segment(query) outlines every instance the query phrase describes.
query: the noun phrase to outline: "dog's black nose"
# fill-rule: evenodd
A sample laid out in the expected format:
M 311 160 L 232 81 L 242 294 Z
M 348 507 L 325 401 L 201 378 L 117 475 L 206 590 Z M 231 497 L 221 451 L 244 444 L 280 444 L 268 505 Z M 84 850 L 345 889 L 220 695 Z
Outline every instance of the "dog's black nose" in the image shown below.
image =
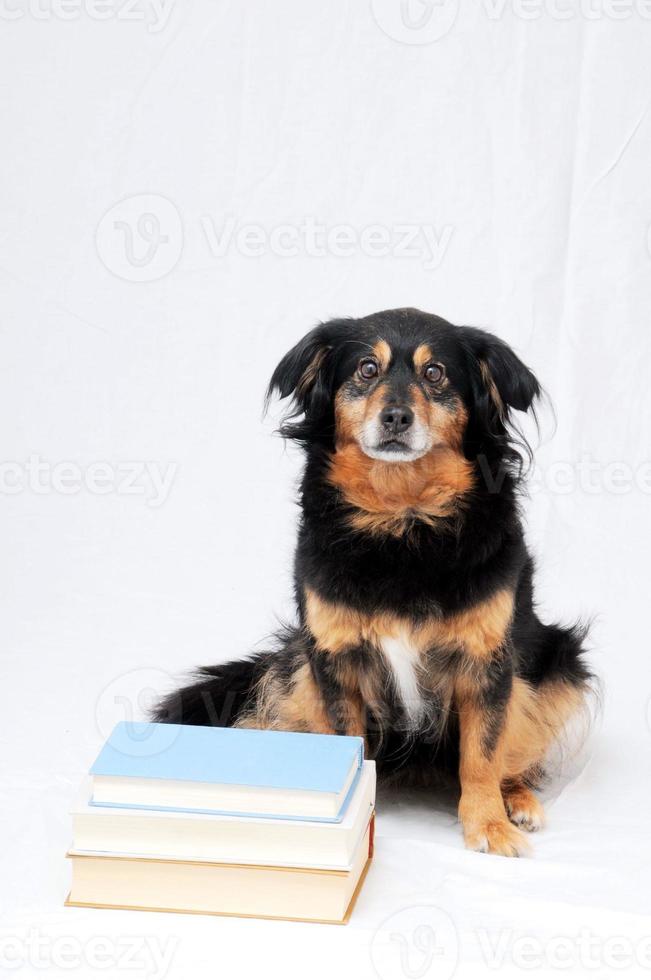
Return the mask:
M 412 425 L 414 418 L 414 412 L 407 406 L 399 405 L 385 407 L 382 412 L 380 418 L 382 424 L 385 432 L 390 435 L 397 435 L 406 431 Z

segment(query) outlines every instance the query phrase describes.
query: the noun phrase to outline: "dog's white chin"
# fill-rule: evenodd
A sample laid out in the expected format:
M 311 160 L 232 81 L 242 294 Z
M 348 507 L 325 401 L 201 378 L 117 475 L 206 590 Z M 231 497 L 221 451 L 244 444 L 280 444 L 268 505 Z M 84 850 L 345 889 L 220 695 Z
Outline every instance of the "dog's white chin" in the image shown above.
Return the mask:
M 418 448 L 418 449 L 406 446 L 399 448 L 388 449 L 381 446 L 371 446 L 367 445 L 362 442 L 360 446 L 363 452 L 372 459 L 378 460 L 389 463 L 405 463 L 412 462 L 424 456 L 428 452 L 429 447 Z

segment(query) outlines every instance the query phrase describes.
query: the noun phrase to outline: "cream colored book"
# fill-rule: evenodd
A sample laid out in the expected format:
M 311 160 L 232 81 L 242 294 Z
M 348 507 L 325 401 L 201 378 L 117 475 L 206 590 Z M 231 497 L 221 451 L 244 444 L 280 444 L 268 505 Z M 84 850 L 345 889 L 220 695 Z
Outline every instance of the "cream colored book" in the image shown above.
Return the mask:
M 117 853 L 124 855 L 210 862 L 320 868 L 346 871 L 351 869 L 357 848 L 367 826 L 375 804 L 376 782 L 375 762 L 365 761 L 354 792 L 341 823 L 325 823 L 319 821 L 259 818 L 173 811 L 94 806 L 89 804 L 91 789 L 90 780 L 84 781 L 71 812 L 73 828 L 72 852 Z
M 341 923 L 348 919 L 372 856 L 374 821 L 372 817 L 355 855 L 351 870 L 345 871 L 229 864 L 69 853 L 72 863 L 72 887 L 65 905 L 227 915 Z

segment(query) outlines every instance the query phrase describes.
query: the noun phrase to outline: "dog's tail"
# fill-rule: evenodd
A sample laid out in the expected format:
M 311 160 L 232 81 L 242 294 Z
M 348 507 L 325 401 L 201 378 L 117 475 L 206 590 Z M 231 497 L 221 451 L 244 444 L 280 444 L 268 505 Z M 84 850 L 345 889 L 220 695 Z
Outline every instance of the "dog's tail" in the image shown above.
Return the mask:
M 242 660 L 198 669 L 193 683 L 165 696 L 152 713 L 152 721 L 204 726 L 232 727 L 247 708 L 253 697 L 257 686 L 266 669 L 266 658 L 259 655 Z

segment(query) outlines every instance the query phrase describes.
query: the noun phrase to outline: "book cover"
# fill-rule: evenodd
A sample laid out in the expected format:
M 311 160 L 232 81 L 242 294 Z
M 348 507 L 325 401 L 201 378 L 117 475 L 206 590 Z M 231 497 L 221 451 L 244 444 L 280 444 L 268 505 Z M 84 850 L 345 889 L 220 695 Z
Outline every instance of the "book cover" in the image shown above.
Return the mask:
M 92 804 L 170 808 L 193 811 L 333 820 L 340 820 L 354 789 L 363 759 L 363 739 L 355 737 L 259 730 L 161 724 L 120 722 L 116 726 L 90 770 L 94 783 Z
M 72 850 L 77 853 L 120 853 L 135 856 L 237 863 L 348 870 L 374 807 L 376 785 L 375 762 L 365 761 L 353 795 L 341 822 L 287 820 L 170 810 L 95 806 L 89 804 L 92 786 L 88 777 L 83 783 L 71 812 L 73 828 Z
M 72 889 L 65 902 L 67 906 L 89 907 L 285 919 L 342 924 L 347 923 L 373 856 L 374 817 L 371 818 L 349 871 L 322 870 L 137 858 L 121 855 L 91 855 L 69 852 L 73 870 Z

